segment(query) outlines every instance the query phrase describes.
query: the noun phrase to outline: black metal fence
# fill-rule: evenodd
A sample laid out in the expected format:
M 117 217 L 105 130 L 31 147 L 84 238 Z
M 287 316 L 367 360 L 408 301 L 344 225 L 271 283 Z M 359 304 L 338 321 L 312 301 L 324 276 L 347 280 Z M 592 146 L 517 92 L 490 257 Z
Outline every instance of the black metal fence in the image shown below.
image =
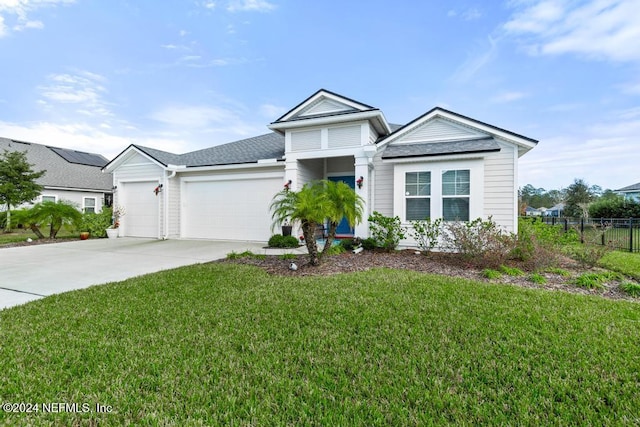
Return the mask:
M 547 224 L 562 227 L 565 232 L 573 230 L 579 234 L 582 243 L 588 243 L 606 245 L 610 246 L 616 249 L 623 250 L 630 252 L 640 252 L 640 218 L 572 218 L 541 216 L 524 217 L 532 221 L 541 221 Z

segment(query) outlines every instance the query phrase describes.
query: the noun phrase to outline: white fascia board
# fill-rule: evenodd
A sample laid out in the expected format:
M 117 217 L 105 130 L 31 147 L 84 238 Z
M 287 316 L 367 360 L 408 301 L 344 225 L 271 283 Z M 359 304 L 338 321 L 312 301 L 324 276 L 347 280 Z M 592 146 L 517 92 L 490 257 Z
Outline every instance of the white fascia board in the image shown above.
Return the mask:
M 309 106 L 317 101 L 321 98 L 326 98 L 349 106 L 356 109 L 361 110 L 363 109 L 364 105 L 327 92 L 323 90 L 321 90 L 312 97 L 302 104 L 280 119 L 282 121 L 288 120 Z
M 498 128 L 456 115 L 450 113 L 437 108 L 430 113 L 388 138 L 377 144 L 382 147 L 402 137 L 408 133 L 414 130 L 428 121 L 437 118 L 443 118 L 450 121 L 476 130 L 485 133 L 509 143 L 514 144 L 525 149 L 527 151 L 535 147 L 535 143 L 526 138 L 518 136 L 510 132 Z
M 103 168 L 103 172 L 112 173 L 116 169 L 126 160 L 130 153 L 134 152 L 141 155 L 150 161 L 163 169 L 167 169 L 167 167 L 161 163 L 151 157 L 142 151 L 137 149 L 135 146 L 131 145 L 123 152 L 117 157 L 113 160 L 105 167 Z
M 410 157 L 386 159 L 381 159 L 383 163 L 395 164 L 412 163 L 426 163 L 450 161 L 463 160 L 473 160 L 482 159 L 486 158 L 489 153 L 470 153 L 468 154 L 458 154 L 446 155 L 414 157 Z
M 46 186 L 46 185 L 42 188 L 47 190 L 68 191 L 88 192 L 95 193 L 106 193 L 110 192 L 110 189 L 90 189 L 84 188 L 68 187 Z
M 269 129 L 283 132 L 284 130 L 305 127 L 320 126 L 340 123 L 361 121 L 364 120 L 377 119 L 389 129 L 388 125 L 382 114 L 379 110 L 354 113 L 340 114 L 337 115 L 298 120 L 287 122 L 283 122 L 273 123 L 268 126 Z
M 245 163 L 226 165 L 203 166 L 199 167 L 191 167 L 178 170 L 178 172 L 191 172 L 214 171 L 221 171 L 230 170 L 228 171 L 243 169 L 273 168 L 275 166 L 281 166 L 284 171 L 285 165 L 283 161 L 282 162 L 254 163 Z

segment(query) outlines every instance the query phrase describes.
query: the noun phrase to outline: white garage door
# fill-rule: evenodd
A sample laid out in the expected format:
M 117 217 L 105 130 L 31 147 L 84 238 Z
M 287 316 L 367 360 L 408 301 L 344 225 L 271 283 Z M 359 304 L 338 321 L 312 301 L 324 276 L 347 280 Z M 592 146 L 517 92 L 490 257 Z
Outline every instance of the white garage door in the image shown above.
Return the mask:
M 145 237 L 158 238 L 160 233 L 159 230 L 159 203 L 160 197 L 155 195 L 153 189 L 158 185 L 157 181 L 150 181 L 148 182 L 129 182 L 120 184 L 118 190 L 119 204 L 123 206 L 125 210 L 125 214 L 121 221 L 123 229 L 121 233 L 125 236 L 136 237 Z
M 271 214 L 269 210 L 269 206 L 274 195 L 282 189 L 283 176 L 278 177 L 257 175 L 249 179 L 242 179 L 207 181 L 184 181 L 182 197 L 183 203 L 181 219 L 182 227 L 182 238 L 201 238 L 252 241 L 267 241 L 271 234 Z

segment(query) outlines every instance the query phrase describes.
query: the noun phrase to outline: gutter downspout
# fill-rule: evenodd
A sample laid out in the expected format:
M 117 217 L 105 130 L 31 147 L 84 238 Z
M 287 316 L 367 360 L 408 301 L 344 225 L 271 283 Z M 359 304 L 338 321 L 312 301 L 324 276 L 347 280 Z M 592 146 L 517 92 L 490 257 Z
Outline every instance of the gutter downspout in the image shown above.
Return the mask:
M 168 181 L 173 178 L 174 178 L 177 172 L 177 169 L 168 169 L 171 171 L 171 175 L 167 176 L 165 174 L 164 184 L 163 189 L 164 187 L 164 226 L 165 232 L 161 240 L 168 240 L 169 230 L 169 189 L 170 187 Z

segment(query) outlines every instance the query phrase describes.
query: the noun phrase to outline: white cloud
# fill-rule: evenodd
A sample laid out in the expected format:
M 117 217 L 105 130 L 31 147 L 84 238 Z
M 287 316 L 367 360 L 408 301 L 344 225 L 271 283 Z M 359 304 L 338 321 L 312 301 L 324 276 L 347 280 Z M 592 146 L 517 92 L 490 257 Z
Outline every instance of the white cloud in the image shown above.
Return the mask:
M 101 118 L 113 116 L 109 108 L 110 104 L 104 99 L 104 95 L 108 92 L 104 84 L 106 80 L 103 76 L 86 71 L 78 71 L 73 74 L 52 74 L 47 77 L 47 84 L 38 87 L 41 97 L 37 103 L 46 110 L 69 114 L 70 110 L 64 111 L 70 107 L 76 112 L 84 116 Z
M 235 122 L 239 120 L 237 114 L 233 111 L 225 108 L 205 106 L 191 106 L 178 105 L 174 106 L 169 106 L 154 112 L 149 116 L 154 120 L 173 127 L 180 128 L 204 128 L 220 124 Z
M 524 98 L 528 96 L 528 94 L 523 92 L 505 92 L 500 94 L 499 94 L 492 98 L 492 102 L 497 103 L 507 103 L 515 101 Z
M 276 8 L 275 5 L 265 0 L 231 0 L 228 4 L 227 11 L 232 12 L 268 12 Z
M 29 19 L 29 14 L 39 9 L 46 7 L 52 7 L 74 3 L 76 0 L 0 0 L 0 38 L 9 34 L 7 22 L 7 17 L 11 17 L 14 22 L 10 27 L 15 31 L 22 31 L 28 29 L 41 29 L 45 27 L 43 21 Z
M 536 0 L 533 4 L 515 13 L 511 19 L 503 27 L 508 34 L 521 35 L 525 37 L 523 41 L 528 52 L 534 54 L 576 54 L 589 59 L 607 60 L 621 62 L 640 62 L 640 50 L 637 45 L 640 38 L 640 13 L 637 0 L 592 0 L 584 2 L 572 2 L 568 0 Z
M 482 12 L 475 8 L 471 8 L 463 12 L 462 16 L 464 20 L 465 20 L 469 21 L 478 19 L 482 17 L 483 16 Z
M 286 108 L 277 106 L 270 104 L 264 104 L 259 107 L 259 111 L 262 116 L 267 118 L 272 121 L 284 114 L 287 110 Z
M 640 132 L 640 107 L 616 112 L 609 117 L 586 129 L 576 129 L 569 135 L 557 135 L 543 138 L 538 146 L 519 160 L 519 185 L 530 183 L 547 188 L 560 188 L 571 184 L 574 178 L 584 178 L 591 184 L 600 185 L 604 188 L 618 188 L 633 183 L 633 177 L 637 176 L 637 158 L 629 154 L 637 151 L 637 136 Z
M 475 76 L 476 73 L 492 60 L 495 58 L 497 51 L 497 42 L 490 36 L 488 37 L 489 47 L 483 49 L 481 53 L 472 55 L 455 71 L 451 78 L 452 81 L 459 83 L 465 83 Z

